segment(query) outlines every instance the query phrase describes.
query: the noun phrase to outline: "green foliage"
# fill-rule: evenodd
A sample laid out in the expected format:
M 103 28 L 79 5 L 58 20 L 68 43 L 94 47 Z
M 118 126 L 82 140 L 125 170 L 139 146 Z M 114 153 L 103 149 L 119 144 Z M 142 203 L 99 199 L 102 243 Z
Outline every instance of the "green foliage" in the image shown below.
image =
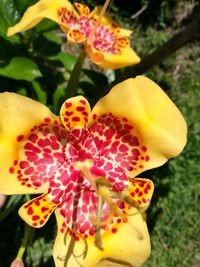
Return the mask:
M 157 266 L 162 267 L 170 266 L 181 267 L 186 267 L 193 266 L 200 261 L 199 249 L 200 245 L 199 233 L 200 229 L 200 221 L 198 220 L 200 212 L 199 199 L 200 201 L 200 182 L 199 178 L 200 168 L 198 161 L 200 157 L 199 143 L 200 139 L 200 124 L 199 119 L 200 101 L 199 103 L 200 95 L 200 70 L 195 46 L 182 49 L 177 55 L 177 61 L 184 55 L 185 59 L 181 58 L 181 63 L 182 69 L 171 78 L 171 72 L 164 72 L 159 68 L 161 82 L 172 89 L 168 92 L 182 111 L 187 122 L 188 126 L 188 143 L 182 154 L 177 158 L 170 161 L 168 165 L 161 168 L 153 173 L 155 184 L 155 192 L 152 204 L 148 213 L 149 225 L 151 231 L 152 249 L 152 253 L 150 259 L 144 266 L 149 267 Z M 186 52 L 190 52 L 190 59 L 186 53 Z M 153 77 L 156 72 L 150 73 Z

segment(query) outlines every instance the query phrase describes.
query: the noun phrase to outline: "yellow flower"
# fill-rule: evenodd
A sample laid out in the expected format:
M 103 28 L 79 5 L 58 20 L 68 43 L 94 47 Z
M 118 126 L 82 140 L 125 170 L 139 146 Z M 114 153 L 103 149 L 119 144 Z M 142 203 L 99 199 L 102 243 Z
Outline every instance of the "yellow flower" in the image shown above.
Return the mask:
M 119 27 L 115 21 L 107 14 L 101 15 L 101 7 L 96 7 L 91 13 L 87 6 L 79 3 L 75 3 L 76 9 L 73 6 L 69 1 L 65 0 L 49 1 L 51 0 L 41 0 L 34 5 L 28 8 L 20 22 L 14 26 L 8 29 L 8 35 L 10 36 L 18 32 L 27 30 L 33 27 L 37 24 L 44 18 L 48 18 L 58 23 L 67 36 L 68 41 L 74 43 L 83 43 L 89 56 L 94 63 L 104 68 L 108 68 L 115 69 L 139 63 L 140 59 L 130 46 L 128 37 L 131 35 L 131 31 Z
M 160 87 L 148 78 L 139 76 L 134 79 L 129 79 L 113 87 L 109 94 L 98 101 L 92 111 L 86 99 L 81 96 L 74 97 L 65 101 L 61 108 L 59 117 L 51 113 L 49 109 L 40 103 L 14 93 L 0 93 L 0 193 L 7 194 L 24 194 L 29 193 L 42 194 L 22 206 L 19 211 L 20 216 L 30 225 L 34 227 L 40 227 L 44 225 L 53 211 L 55 211 L 58 225 L 58 231 L 53 252 L 54 260 L 57 267 L 71 266 L 76 267 L 115 266 L 115 263 L 139 266 L 146 260 L 150 252 L 150 242 L 147 227 L 140 212 L 148 207 L 153 191 L 153 183 L 147 179 L 135 177 L 144 171 L 164 164 L 169 158 L 174 157 L 181 152 L 186 142 L 186 125 L 181 113 Z

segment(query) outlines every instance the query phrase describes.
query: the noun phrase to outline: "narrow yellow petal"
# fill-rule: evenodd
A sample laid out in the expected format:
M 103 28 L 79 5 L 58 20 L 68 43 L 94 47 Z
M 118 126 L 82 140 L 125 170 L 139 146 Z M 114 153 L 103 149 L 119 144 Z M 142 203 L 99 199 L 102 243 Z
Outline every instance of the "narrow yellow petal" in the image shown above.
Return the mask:
M 40 103 L 26 97 L 18 95 L 14 93 L 1 93 L 0 96 L 0 174 L 1 172 L 0 181 L 0 193 L 9 194 L 34 193 L 44 192 L 44 188 L 37 189 L 30 186 L 26 187 L 21 185 L 17 178 L 18 170 L 20 141 L 25 138 L 31 133 L 31 129 L 35 126 L 45 122 L 45 119 L 54 121 L 58 119 L 57 116 L 53 115 L 49 109 Z
M 152 181 L 148 179 L 140 178 L 132 178 L 134 179 L 130 179 L 130 187 L 128 190 L 127 194 L 135 203 L 141 207 L 146 208 L 150 205 L 150 203 L 153 193 L 154 189 L 154 185 Z
M 60 231 L 64 222 L 58 212 L 56 212 L 56 216 L 58 225 L 58 231 L 53 251 L 53 254 L 56 267 L 63 267 L 67 265 L 75 267 L 92 267 L 96 266 L 101 267 L 110 266 L 114 267 L 120 266 L 130 266 L 140 267 L 145 262 L 149 255 L 150 251 L 150 240 L 146 224 L 141 215 L 137 212 L 136 208 L 131 210 L 135 215 L 129 217 L 127 223 L 121 223 L 117 230 L 115 228 L 108 232 L 102 235 L 103 250 L 98 249 L 94 244 L 94 240 L 92 237 L 87 240 L 81 237 L 78 241 L 76 241 L 65 233 Z
M 89 103 L 88 102 L 85 98 L 81 96 L 77 96 L 69 99 L 64 102 L 61 108 L 60 112 L 61 120 L 63 124 L 66 128 L 72 129 L 78 127 L 85 127 L 86 124 L 88 120 L 88 117 L 90 113 L 91 112 Z
M 20 217 L 28 224 L 33 227 L 38 228 L 42 227 L 47 221 L 52 213 L 56 207 L 56 204 L 53 203 L 49 201 L 47 194 L 44 194 L 44 195 L 37 197 L 24 204 L 20 209 L 19 212 Z
M 86 37 L 81 33 L 79 29 L 73 29 L 68 31 L 67 32 L 67 38 L 68 42 L 75 43 L 81 43 L 85 41 L 86 39 Z
M 88 16 L 90 12 L 90 10 L 88 6 L 80 3 L 75 3 L 75 5 L 81 17 L 82 16 Z
M 63 8 L 67 8 L 68 11 L 72 11 L 75 12 L 75 11 L 71 3 L 67 0 L 61 0 L 53 1 L 45 0 L 41 0 L 36 3 L 36 4 L 32 6 L 27 9 L 19 23 L 8 29 L 7 35 L 10 36 L 16 33 L 23 31 L 25 31 L 32 28 L 40 22 L 43 18 L 47 18 L 52 20 L 59 24 L 63 25 L 64 26 L 65 24 L 61 22 L 58 12 L 60 10 Z
M 94 123 L 93 119 L 102 116 L 102 114 L 108 114 L 110 113 L 115 117 L 119 118 L 119 120 L 126 120 L 128 124 L 133 126 L 135 131 L 137 131 L 139 143 L 142 144 L 141 150 L 147 153 L 147 157 L 144 158 L 145 162 L 143 166 L 133 171 L 131 178 L 145 170 L 160 166 L 166 162 L 169 158 L 174 157 L 180 153 L 186 144 L 186 139 L 187 129 L 185 121 L 177 107 L 175 105 L 159 86 L 148 78 L 142 76 L 138 76 L 134 79 L 128 79 L 117 85 L 112 89 L 109 94 L 100 100 L 93 109 L 89 122 L 89 127 Z

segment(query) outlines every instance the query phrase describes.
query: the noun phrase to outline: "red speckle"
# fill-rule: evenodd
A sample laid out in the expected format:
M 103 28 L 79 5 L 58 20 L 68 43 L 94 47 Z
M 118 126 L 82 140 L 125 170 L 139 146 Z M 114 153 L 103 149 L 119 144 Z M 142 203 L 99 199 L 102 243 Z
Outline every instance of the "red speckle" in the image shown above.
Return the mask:
M 15 170 L 14 167 L 10 167 L 9 170 L 10 173 L 13 174 Z
M 32 167 L 30 167 L 26 169 L 24 173 L 26 174 L 24 175 L 29 175 L 34 172 L 34 168 Z
M 72 106 L 72 103 L 70 102 L 65 102 L 65 107 L 68 108 Z
M 38 225 L 35 221 L 32 225 L 35 227 Z
M 80 106 L 76 108 L 76 110 L 81 112 L 85 110 L 85 107 L 82 107 Z
M 139 197 L 143 196 L 143 192 L 141 190 L 138 195 Z
M 40 216 L 36 215 L 34 215 L 33 217 L 32 215 L 32 220 L 35 221 L 40 219 Z
M 97 117 L 96 113 L 95 115 L 94 113 L 92 117 L 94 121 Z
M 145 161 L 149 161 L 150 159 L 151 158 L 147 155 L 145 158 Z
M 44 224 L 44 220 L 40 220 L 39 224 L 40 222 L 40 225 L 42 225 Z
M 139 188 L 136 188 L 135 191 L 136 194 L 140 193 L 139 192 Z
M 123 153 L 127 152 L 128 151 L 128 147 L 126 145 L 122 144 L 119 146 L 119 151 Z
M 32 215 L 33 214 L 33 210 L 32 207 L 29 207 L 27 211 L 28 216 L 29 215 Z
M 87 102 L 84 100 L 80 100 L 80 103 L 84 105 L 86 105 Z
M 147 151 L 147 147 L 146 146 L 142 146 L 142 149 L 145 153 Z
M 40 206 L 40 201 L 38 200 L 36 200 L 35 203 L 36 206 Z
M 78 117 L 74 117 L 73 116 L 72 121 L 77 122 L 81 121 L 80 120 L 80 118 Z
M 135 193 L 133 192 L 130 193 L 131 197 L 135 198 L 133 197 L 135 197 Z
M 112 233 L 117 233 L 118 229 L 117 231 L 117 228 L 112 228 Z
M 31 134 L 28 138 L 28 140 L 34 143 L 37 141 L 38 137 L 36 134 Z
M 15 167 L 18 163 L 18 161 L 16 160 L 14 160 L 13 165 L 15 165 Z
M 151 185 L 149 184 L 148 183 L 146 188 L 149 190 L 151 189 Z
M 24 139 L 24 135 L 19 135 L 17 138 L 18 143 L 19 142 L 23 140 Z
M 147 201 L 144 197 L 142 200 L 143 203 L 146 203 Z
M 46 207 L 42 207 L 41 210 L 43 214 L 44 212 L 49 210 L 50 209 Z
M 79 241 L 81 239 L 77 236 L 75 236 L 75 241 Z
M 43 119 L 45 120 L 44 121 L 48 123 L 51 122 L 51 118 L 47 117 Z
M 75 112 L 71 111 L 72 112 L 67 111 L 65 113 L 66 116 L 70 116 Z

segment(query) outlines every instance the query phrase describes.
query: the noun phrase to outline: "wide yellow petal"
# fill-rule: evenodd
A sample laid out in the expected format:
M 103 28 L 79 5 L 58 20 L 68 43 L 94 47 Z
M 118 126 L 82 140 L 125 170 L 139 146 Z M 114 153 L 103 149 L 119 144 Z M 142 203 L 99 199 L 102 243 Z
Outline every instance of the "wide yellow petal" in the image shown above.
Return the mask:
M 102 251 L 94 245 L 94 239 L 92 238 L 86 240 L 80 237 L 80 240 L 74 242 L 74 239 L 61 232 L 60 229 L 63 223 L 62 219 L 56 211 L 58 227 L 58 232 L 53 250 L 53 254 L 56 267 L 72 266 L 75 267 L 104 267 L 108 266 L 112 267 L 125 266 L 130 266 L 139 267 L 145 262 L 149 255 L 150 251 L 150 240 L 146 224 L 139 212 L 137 215 L 137 209 L 132 209 L 136 214 L 128 218 L 128 222 L 121 224 L 116 233 L 107 232 L 102 236 L 103 247 Z
M 140 173 L 145 170 L 160 166 L 166 162 L 169 158 L 174 157 L 180 153 L 186 144 L 186 139 L 187 129 L 185 121 L 180 112 L 176 106 L 158 85 L 149 79 L 143 76 L 138 76 L 133 79 L 131 78 L 120 83 L 111 89 L 110 93 L 101 99 L 94 108 L 91 114 L 88 127 L 92 125 L 96 119 L 104 114 L 112 114 L 111 116 L 117 117 L 121 121 L 125 120 L 130 125 L 134 127 L 133 131 L 136 131 L 139 142 L 141 145 L 141 151 L 144 151 L 147 155 L 144 159 L 145 163 L 136 170 L 131 173 L 132 177 Z
M 99 52 L 94 49 L 91 49 L 87 48 L 86 50 L 90 57 L 93 62 L 97 65 L 105 69 L 116 69 L 121 68 L 126 66 L 138 64 L 140 62 L 140 58 L 130 46 L 123 48 L 121 48 L 121 53 L 119 54 L 113 54 L 105 52 Z M 98 53 L 98 57 L 97 55 Z
M 24 139 L 28 135 L 31 133 L 31 129 L 35 126 L 50 120 L 57 120 L 57 116 L 53 115 L 49 109 L 40 103 L 26 97 L 18 95 L 14 93 L 1 93 L 0 96 L 0 193 L 8 194 L 37 193 L 44 192 L 43 186 L 38 189 L 31 187 L 22 186 L 17 179 L 18 164 L 20 151 L 20 141 Z
M 65 0 L 58 0 L 54 1 L 46 0 L 41 0 L 27 9 L 19 23 L 8 29 L 7 35 L 10 36 L 16 33 L 23 31 L 25 31 L 32 28 L 40 22 L 43 18 L 47 18 L 52 20 L 61 25 L 66 26 L 66 24 L 61 22 L 60 16 L 58 11 L 62 9 L 63 8 L 67 8 L 68 11 L 72 11 L 75 12 L 75 11 L 72 5 L 69 1 Z

